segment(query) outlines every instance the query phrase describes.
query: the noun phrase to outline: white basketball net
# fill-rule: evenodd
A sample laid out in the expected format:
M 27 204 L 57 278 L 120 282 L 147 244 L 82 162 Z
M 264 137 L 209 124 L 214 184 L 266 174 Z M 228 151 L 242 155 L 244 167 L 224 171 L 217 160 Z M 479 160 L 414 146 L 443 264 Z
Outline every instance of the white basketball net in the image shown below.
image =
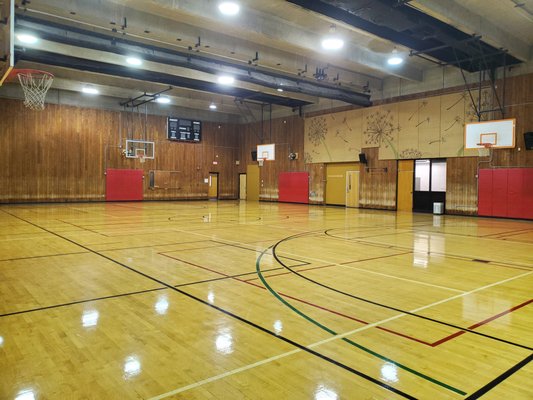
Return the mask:
M 258 163 L 258 166 L 261 167 L 264 165 L 264 159 L 257 159 Z
M 24 92 L 25 99 L 24 104 L 27 107 L 33 110 L 43 110 L 45 97 L 47 92 L 51 86 L 53 79 L 53 75 L 49 74 L 23 72 L 25 73 L 18 73 L 17 75 Z

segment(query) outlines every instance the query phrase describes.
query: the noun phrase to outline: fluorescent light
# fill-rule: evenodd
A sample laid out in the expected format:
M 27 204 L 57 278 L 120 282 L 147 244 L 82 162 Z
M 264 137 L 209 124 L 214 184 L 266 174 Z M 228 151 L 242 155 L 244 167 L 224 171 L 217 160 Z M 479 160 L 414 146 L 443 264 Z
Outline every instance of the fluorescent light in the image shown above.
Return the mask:
M 230 1 L 226 1 L 221 3 L 220 3 L 218 7 L 220 12 L 225 15 L 232 16 L 238 14 L 240 10 L 240 6 L 235 2 Z
M 100 93 L 99 92 L 96 88 L 85 86 L 87 87 L 83 87 L 82 90 L 83 93 L 95 95 Z
M 158 103 L 162 104 L 166 104 L 170 103 L 171 100 L 167 97 L 157 97 L 155 101 Z
M 328 37 L 324 39 L 323 39 L 321 43 L 322 47 L 327 50 L 337 50 L 341 49 L 344 45 L 344 41 L 342 39 L 335 37 Z
M 283 92 L 284 90 L 281 88 L 277 88 L 278 93 L 279 92 Z
M 126 62 L 131 65 L 136 66 L 138 66 L 142 64 L 142 60 L 136 57 L 128 57 L 127 59 L 126 57 Z
M 217 108 L 216 104 L 212 103 L 209 105 L 209 108 L 212 110 L 216 110 Z
M 20 42 L 28 44 L 35 44 L 38 40 L 39 39 L 35 36 L 34 35 L 21 33 L 16 35 L 17 38 Z
M 235 80 L 234 77 L 225 75 L 218 77 L 218 81 L 220 84 L 227 85 L 231 85 L 233 84 Z

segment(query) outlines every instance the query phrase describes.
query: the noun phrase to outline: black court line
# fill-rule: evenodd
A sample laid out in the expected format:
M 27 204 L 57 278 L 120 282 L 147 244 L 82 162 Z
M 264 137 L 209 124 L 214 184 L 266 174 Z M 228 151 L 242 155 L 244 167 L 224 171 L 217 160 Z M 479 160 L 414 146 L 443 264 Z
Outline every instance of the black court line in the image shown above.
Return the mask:
M 42 258 L 55 257 L 72 255 L 87 254 L 90 252 L 84 251 L 82 252 L 62 253 L 50 254 L 46 255 L 32 256 L 16 258 L 2 259 L 0 259 L 0 262 L 5 262 L 23 260 L 35 259 Z
M 332 238 L 345 241 L 349 241 L 357 243 L 375 247 L 388 248 L 393 248 L 403 250 L 412 250 L 412 248 L 404 246 L 396 245 L 391 246 L 379 243 L 369 242 L 362 240 L 358 238 L 350 238 L 339 236 L 334 235 L 329 233 L 330 230 L 326 230 L 324 234 Z M 487 260 L 492 265 L 494 265 L 529 271 L 533 270 L 533 269 L 525 265 L 499 261 L 493 260 Z M 468 261 L 472 261 L 472 257 L 470 256 L 461 255 L 448 253 L 444 253 L 432 251 L 428 253 L 431 254 L 447 257 L 447 258 L 463 260 Z
M 91 302 L 116 298 L 141 294 L 168 289 L 166 286 L 161 288 L 157 288 L 125 293 L 81 300 L 78 300 L 70 302 L 24 310 L 2 314 L 0 314 L 0 318 L 14 315 L 30 313 L 32 312 L 52 309 Z M 246 273 L 231 276 L 227 276 L 192 282 L 174 285 L 174 287 L 183 287 L 223 280 L 237 278 L 250 275 L 256 275 L 255 271 Z M 265 270 L 266 272 L 284 269 L 281 267 Z M 83 252 L 92 254 L 92 252 Z
M 211 240 L 198 240 L 200 241 L 182 242 L 178 242 L 148 245 L 140 246 L 136 246 L 120 248 L 101 249 L 97 251 L 115 251 L 130 250 L 146 248 L 153 248 L 163 246 L 175 246 L 183 244 L 194 243 L 211 242 L 215 242 Z M 195 249 L 200 249 L 217 248 L 221 246 L 208 246 L 206 247 L 192 248 Z M 190 249 L 179 249 L 177 250 L 171 250 L 168 252 L 177 251 L 182 251 Z M 105 245 L 105 242 L 100 244 L 93 244 L 93 246 Z M 91 246 L 88 243 L 87 246 Z
M 252 271 L 254 272 L 243 273 L 235 275 L 223 276 L 222 276 L 215 278 L 199 281 L 181 284 L 175 285 L 173 286 L 177 288 L 180 287 L 185 287 L 200 284 L 218 281 L 234 279 L 250 275 L 256 275 L 256 271 Z M 284 269 L 281 267 L 277 267 L 279 268 L 271 268 L 263 271 L 269 272 Z
M 504 232 L 500 232 L 492 234 L 486 235 L 481 236 L 489 238 L 492 236 L 497 236 L 497 239 L 508 236 L 512 236 L 532 231 L 532 229 L 527 228 L 525 229 L 515 230 Z
M 533 354 L 530 355 L 508 370 L 484 386 L 478 390 L 465 398 L 468 399 L 477 399 L 485 394 L 504 381 L 518 371 L 523 367 L 533 360 Z
M 147 274 L 137 270 L 98 252 L 92 250 L 70 239 L 63 237 L 58 234 L 6 211 L 2 211 L 19 219 L 29 224 L 37 227 L 55 236 L 72 243 L 114 263 L 122 267 L 160 284 L 187 297 L 219 311 L 230 317 L 231 317 L 268 335 L 283 341 L 305 352 L 313 355 L 321 359 L 356 375 L 383 388 L 408 399 L 417 400 L 416 398 L 379 380 L 323 354 L 309 348 L 293 340 L 280 335 L 238 315 L 231 312 L 177 288 Z
M 533 348 L 517 343 L 508 340 L 485 334 L 466 328 L 453 324 L 418 314 L 371 300 L 342 291 L 312 279 L 292 269 L 284 264 L 278 257 L 276 253 L 277 246 L 286 241 L 306 236 L 305 232 L 297 235 L 290 236 L 276 243 L 272 248 L 273 255 L 277 262 L 289 271 L 299 277 L 324 288 L 340 294 L 366 303 L 371 304 L 411 316 L 422 319 L 470 333 L 521 348 L 528 350 L 533 350 Z
M 212 240 L 212 242 L 218 243 L 224 245 L 224 246 L 233 247 L 241 249 L 258 253 L 259 252 L 260 253 L 261 251 L 255 249 L 251 249 L 246 247 L 234 244 L 221 242 L 222 241 Z M 311 265 L 311 263 L 306 261 L 289 257 L 285 256 L 281 256 L 279 257 L 300 263 L 295 265 L 291 265 L 292 268 L 303 266 Z M 264 241 L 259 241 L 261 242 L 255 242 L 257 243 L 261 243 Z M 165 252 L 163 253 L 167 253 L 169 252 Z M 189 249 L 184 249 L 187 250 Z
M 57 219 L 57 221 L 59 221 L 65 224 L 81 229 L 81 230 L 95 234 L 106 237 L 110 237 L 110 236 L 93 230 L 84 228 L 84 227 L 68 222 L 61 220 Z
M 133 292 L 114 295 L 104 296 L 96 298 L 81 300 L 65 303 L 53 305 L 40 307 L 32 309 L 18 311 L 2 314 L 0 314 L 0 317 L 5 317 L 22 314 L 25 314 L 33 312 L 46 310 L 80 304 L 95 301 L 110 299 L 128 296 L 139 294 L 147 293 L 162 290 L 166 290 L 168 287 L 159 287 L 161 288 L 156 288 L 139 291 Z

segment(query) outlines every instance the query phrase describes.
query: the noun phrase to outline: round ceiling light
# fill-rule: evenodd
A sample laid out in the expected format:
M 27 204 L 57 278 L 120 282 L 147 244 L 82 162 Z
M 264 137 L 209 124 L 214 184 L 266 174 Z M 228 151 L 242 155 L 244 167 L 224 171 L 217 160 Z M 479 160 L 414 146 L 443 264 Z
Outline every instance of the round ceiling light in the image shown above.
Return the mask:
M 392 52 L 391 56 L 388 58 L 387 63 L 392 66 L 394 66 L 402 64 L 404 60 L 403 59 L 400 55 L 396 49 L 395 48 Z
M 341 49 L 344 45 L 344 41 L 342 39 L 335 37 L 328 37 L 324 39 L 323 39 L 321 43 L 322 47 L 327 50 L 337 50 Z
M 88 94 L 95 95 L 99 94 L 99 92 L 96 88 L 88 86 L 86 86 L 82 88 L 82 92 Z
M 20 42 L 28 44 L 35 44 L 38 40 L 39 39 L 35 36 L 30 34 L 23 33 L 21 33 L 16 35 L 17 38 Z
M 221 2 L 218 7 L 220 12 L 225 15 L 229 16 L 233 16 L 239 13 L 240 9 L 240 7 L 238 3 L 231 1 L 224 1 L 226 2 Z
M 216 110 L 217 108 L 216 104 L 212 103 L 209 105 L 209 108 L 212 110 Z
M 170 98 L 166 97 L 157 97 L 155 101 L 158 103 L 162 104 L 166 104 L 170 103 Z
M 218 83 L 224 85 L 231 85 L 233 84 L 235 80 L 234 77 L 226 75 L 224 75 L 218 77 Z
M 142 60 L 136 57 L 128 57 L 127 59 L 126 57 L 126 62 L 131 65 L 136 66 L 140 66 L 142 64 Z

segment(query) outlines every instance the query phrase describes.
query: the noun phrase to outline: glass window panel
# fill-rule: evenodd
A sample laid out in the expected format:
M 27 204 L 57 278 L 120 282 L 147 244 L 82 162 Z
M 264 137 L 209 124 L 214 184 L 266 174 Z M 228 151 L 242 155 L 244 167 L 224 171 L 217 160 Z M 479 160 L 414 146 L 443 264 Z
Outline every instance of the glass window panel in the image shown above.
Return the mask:
M 443 161 L 433 161 L 431 171 L 431 191 L 444 192 L 446 191 L 446 161 L 442 160 Z
M 430 173 L 430 160 L 415 160 L 415 191 L 429 191 Z

